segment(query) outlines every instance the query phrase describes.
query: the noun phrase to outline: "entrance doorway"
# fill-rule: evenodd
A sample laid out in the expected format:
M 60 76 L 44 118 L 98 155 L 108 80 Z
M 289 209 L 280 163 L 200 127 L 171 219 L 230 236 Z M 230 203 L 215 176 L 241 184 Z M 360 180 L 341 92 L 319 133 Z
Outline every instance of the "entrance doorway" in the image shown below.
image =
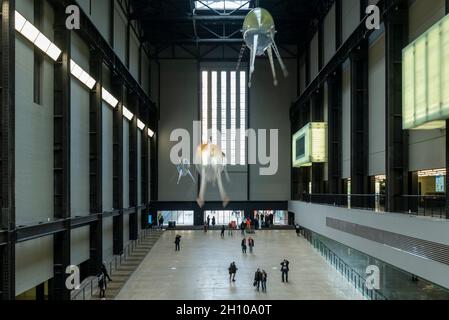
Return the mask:
M 224 225 L 226 226 L 234 222 L 237 226 L 241 224 L 243 217 L 244 219 L 244 211 L 239 210 L 227 211 L 215 211 L 213 210 L 209 211 L 205 211 L 204 214 L 204 220 L 206 223 L 208 216 L 212 224 L 212 220 L 215 216 L 215 219 L 216 225 Z

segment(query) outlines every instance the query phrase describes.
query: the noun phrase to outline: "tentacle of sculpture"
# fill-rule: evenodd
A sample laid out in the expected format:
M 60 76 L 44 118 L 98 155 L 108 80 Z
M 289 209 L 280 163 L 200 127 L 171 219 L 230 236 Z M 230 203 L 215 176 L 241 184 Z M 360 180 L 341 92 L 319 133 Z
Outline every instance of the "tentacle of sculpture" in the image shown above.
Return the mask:
M 274 39 L 272 36 L 272 46 L 274 51 L 276 55 L 282 70 L 284 75 L 284 77 L 288 77 L 288 71 L 283 61 L 276 44 Z
M 217 177 L 217 183 L 221 199 L 223 200 L 223 207 L 226 207 L 228 204 L 230 200 L 230 199 L 226 193 L 223 186 L 222 182 L 221 173 L 219 173 Z
M 206 183 L 206 176 L 205 169 L 203 166 L 201 173 L 201 181 L 199 194 L 197 200 L 198 205 L 202 208 L 204 206 L 205 200 Z
M 274 62 L 272 49 L 270 46 L 268 49 L 268 54 L 270 63 L 273 76 L 274 86 L 277 86 L 278 84 L 276 73 Z
M 252 81 L 252 76 L 255 70 L 255 63 L 257 52 L 257 48 L 259 36 L 260 35 L 256 34 L 254 36 L 253 48 L 252 46 L 251 53 L 250 71 L 249 80 L 249 87 L 251 87 Z

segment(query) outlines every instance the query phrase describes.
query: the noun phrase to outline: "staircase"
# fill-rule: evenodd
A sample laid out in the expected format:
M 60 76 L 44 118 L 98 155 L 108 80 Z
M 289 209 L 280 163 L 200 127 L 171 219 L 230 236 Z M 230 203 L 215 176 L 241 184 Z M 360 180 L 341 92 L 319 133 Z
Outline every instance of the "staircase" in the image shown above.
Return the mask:
M 114 300 L 127 281 L 150 251 L 154 245 L 159 239 L 163 232 L 164 231 L 158 230 L 152 230 L 150 234 L 139 243 L 130 253 L 126 258 L 122 258 L 122 262 L 110 275 L 113 281 L 107 283 L 106 296 L 106 300 Z M 99 300 L 99 292 L 97 288 L 90 300 Z

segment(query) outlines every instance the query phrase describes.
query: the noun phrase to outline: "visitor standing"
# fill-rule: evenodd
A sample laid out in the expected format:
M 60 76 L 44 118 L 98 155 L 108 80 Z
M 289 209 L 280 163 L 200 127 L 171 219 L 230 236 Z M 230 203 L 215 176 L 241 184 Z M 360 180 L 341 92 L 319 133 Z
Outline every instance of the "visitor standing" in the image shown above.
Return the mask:
M 251 253 L 253 253 L 254 243 L 254 239 L 250 237 L 248 239 L 248 244 L 250 252 Z
M 258 268 L 255 273 L 253 285 L 257 288 L 257 291 L 261 291 L 260 290 L 261 277 L 262 277 L 260 269 Z
M 247 247 L 246 238 L 244 238 L 241 243 L 242 253 L 246 254 L 247 252 Z
M 235 282 L 235 279 L 236 273 L 238 269 L 236 266 L 235 262 L 232 262 L 230 265 L 228 271 L 229 269 L 229 280 Z
M 100 299 L 105 299 L 106 284 L 106 280 L 102 272 L 99 276 L 98 281 L 98 285 L 100 292 Z
M 100 269 L 100 270 L 104 277 L 105 281 L 105 285 L 107 288 L 107 284 L 106 280 L 110 280 L 108 281 L 112 282 L 112 280 L 108 273 L 106 265 L 106 261 L 105 263 L 104 261 Z
M 160 229 L 163 229 L 164 219 L 163 215 L 161 214 L 159 218 L 159 225 Z
M 261 273 L 261 280 L 262 292 L 266 292 L 267 290 L 267 274 L 265 270 L 264 269 Z
M 281 262 L 282 281 L 284 284 L 284 282 L 288 283 L 289 264 L 289 261 L 285 259 Z
M 214 230 L 216 222 L 215 216 L 212 218 L 212 226 Z
M 181 235 L 177 234 L 179 235 L 176 235 L 175 242 L 174 241 L 175 245 L 175 251 L 180 251 L 180 245 L 181 239 Z
M 222 225 L 221 232 L 221 238 L 224 238 L 225 234 L 225 227 L 226 226 Z
M 210 223 L 210 217 L 208 214 L 207 219 L 207 226 L 209 229 Z

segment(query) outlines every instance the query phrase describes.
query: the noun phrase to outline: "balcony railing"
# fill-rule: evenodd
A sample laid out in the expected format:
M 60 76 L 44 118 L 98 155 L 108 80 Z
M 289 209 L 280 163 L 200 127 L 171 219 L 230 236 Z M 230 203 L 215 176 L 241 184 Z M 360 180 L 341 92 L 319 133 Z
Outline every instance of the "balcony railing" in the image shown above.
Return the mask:
M 299 197 L 301 201 L 311 203 L 353 209 L 358 209 L 369 210 L 377 212 L 386 212 L 386 195 L 382 194 L 367 194 L 363 195 L 355 194 L 303 194 Z M 394 212 L 413 215 L 445 219 L 449 219 L 449 217 L 446 213 L 446 200 L 444 195 L 428 195 L 424 196 L 410 195 L 403 195 L 396 198 L 398 209 Z

